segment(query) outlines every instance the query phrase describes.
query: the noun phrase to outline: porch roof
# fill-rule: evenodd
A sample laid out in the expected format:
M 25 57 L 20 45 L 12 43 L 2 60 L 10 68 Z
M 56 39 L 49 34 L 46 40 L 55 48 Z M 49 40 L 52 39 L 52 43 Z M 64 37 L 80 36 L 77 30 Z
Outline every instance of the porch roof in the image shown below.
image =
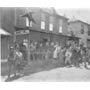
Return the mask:
M 0 35 L 12 35 L 10 33 L 5 30 L 1 28 L 0 29 Z

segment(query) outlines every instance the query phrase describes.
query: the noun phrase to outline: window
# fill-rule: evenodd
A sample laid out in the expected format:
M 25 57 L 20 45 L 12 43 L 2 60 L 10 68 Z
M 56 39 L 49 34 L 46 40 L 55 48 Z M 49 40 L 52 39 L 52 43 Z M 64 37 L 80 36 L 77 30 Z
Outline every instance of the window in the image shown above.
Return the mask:
M 59 33 L 62 33 L 62 20 L 59 20 Z
M 51 22 L 49 25 L 49 30 L 52 31 L 53 31 L 53 24 Z
M 84 25 L 81 24 L 81 29 L 80 33 L 83 34 L 84 34 Z
M 43 13 L 41 13 L 41 29 L 45 29 L 45 14 Z
M 60 26 L 59 29 L 59 33 L 62 33 L 62 26 Z
M 49 30 L 52 31 L 53 31 L 53 29 L 54 17 L 52 16 L 50 16 L 50 20 L 49 23 L 50 21 L 49 26 Z
M 45 29 L 45 22 L 43 21 L 41 21 L 41 29 Z
M 28 26 L 29 28 L 29 21 L 27 17 L 26 19 L 26 26 Z M 30 23 L 30 27 L 33 27 L 32 26 L 32 20 Z

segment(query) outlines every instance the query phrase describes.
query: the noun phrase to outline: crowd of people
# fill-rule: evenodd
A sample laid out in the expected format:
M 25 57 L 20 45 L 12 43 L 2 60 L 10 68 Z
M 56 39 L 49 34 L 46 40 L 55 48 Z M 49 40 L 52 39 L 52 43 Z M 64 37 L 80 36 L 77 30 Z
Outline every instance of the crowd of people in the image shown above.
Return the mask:
M 9 66 L 10 70 L 9 68 L 9 76 L 10 78 L 11 66 L 14 66 L 15 70 L 17 70 L 19 72 L 21 69 L 22 71 L 26 64 L 27 65 L 28 63 L 28 54 L 29 56 L 28 52 L 30 52 L 30 56 L 29 59 L 30 61 L 37 60 L 59 60 L 62 62 L 59 62 L 65 66 L 69 66 L 72 67 L 70 66 L 80 67 L 81 64 L 83 64 L 85 68 L 87 68 L 87 64 L 90 64 L 90 50 L 82 44 L 80 44 L 72 40 L 73 41 L 66 41 L 68 42 L 64 45 L 60 44 L 62 43 L 56 42 L 48 42 L 50 41 L 44 42 L 36 42 L 34 41 L 30 42 L 30 45 L 26 39 L 26 41 L 24 40 L 23 42 L 19 43 L 14 43 L 14 46 L 12 47 L 10 46 L 9 50 L 9 54 L 8 58 Z
M 40 43 L 36 42 L 32 42 L 30 45 L 30 60 L 39 60 L 37 59 L 41 60 L 39 59 L 43 60 L 47 60 L 51 59 L 56 60 L 60 60 L 62 64 L 66 65 L 65 66 L 69 65 L 67 66 L 74 66 L 79 67 L 81 66 L 79 65 L 84 63 L 85 67 L 87 67 L 87 62 L 89 65 L 90 61 L 90 50 L 82 44 L 80 44 L 74 41 L 68 41 L 68 43 L 66 45 L 62 46 L 61 43 L 57 42 L 56 43 L 52 42 Z

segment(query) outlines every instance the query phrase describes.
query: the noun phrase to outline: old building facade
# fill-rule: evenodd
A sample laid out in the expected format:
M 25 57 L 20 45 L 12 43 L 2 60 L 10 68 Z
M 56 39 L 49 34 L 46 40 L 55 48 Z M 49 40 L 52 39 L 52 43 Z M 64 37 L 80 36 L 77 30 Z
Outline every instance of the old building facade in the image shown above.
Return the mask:
M 30 28 L 30 39 L 32 40 L 39 41 L 37 40 L 44 41 L 42 40 L 51 41 L 49 40 L 57 41 L 61 41 L 62 35 L 63 37 L 68 33 L 67 30 L 67 21 L 68 19 L 62 16 L 60 16 L 56 14 L 55 14 L 52 12 L 49 11 L 51 10 L 38 8 L 34 8 L 22 9 L 21 7 L 22 12 L 20 13 L 21 12 L 17 10 L 20 10 L 20 8 L 16 10 L 16 19 L 17 17 L 16 22 L 17 22 L 16 25 L 17 27 L 25 29 L 23 28 L 28 27 L 29 27 L 28 24 L 28 22 L 26 18 L 23 18 L 19 16 L 30 11 L 30 9 L 33 13 L 33 15 L 32 15 L 36 23 L 31 23 Z M 24 38 L 20 39 L 21 40 Z M 20 36 L 19 34 L 18 36 Z M 17 40 L 19 40 L 18 38 Z M 65 41 L 64 39 L 63 41 Z
M 68 30 L 70 31 L 70 30 L 74 32 L 75 36 L 80 38 L 79 43 L 83 43 L 85 46 L 86 47 L 90 47 L 90 40 L 89 42 L 90 36 L 89 37 L 90 29 L 90 25 L 89 24 L 84 22 L 80 20 L 75 20 L 77 21 L 73 21 L 69 22 Z
M 27 39 L 31 41 L 38 41 L 42 42 L 45 41 L 45 42 L 47 41 L 60 42 L 63 46 L 66 42 L 68 31 L 67 32 L 68 19 L 66 17 L 58 15 L 59 14 L 54 13 L 54 11 L 52 10 L 50 10 L 46 8 L 0 8 L 1 15 L 0 13 L 1 18 L 0 23 L 1 21 L 1 28 L 2 28 L 9 32 L 10 34 L 11 32 L 11 36 L 8 39 L 8 40 L 3 36 L 2 39 L 3 37 L 1 44 L 2 42 L 2 47 L 1 54 L 2 58 L 7 58 L 8 52 L 8 48 L 9 44 L 13 42 L 15 39 L 17 42 L 21 42 L 25 39 Z M 29 27 L 27 18 L 22 17 L 23 13 L 24 14 L 30 12 L 32 12 L 32 16 L 35 21 L 35 23 L 31 22 Z M 9 42 L 5 44 L 6 40 Z

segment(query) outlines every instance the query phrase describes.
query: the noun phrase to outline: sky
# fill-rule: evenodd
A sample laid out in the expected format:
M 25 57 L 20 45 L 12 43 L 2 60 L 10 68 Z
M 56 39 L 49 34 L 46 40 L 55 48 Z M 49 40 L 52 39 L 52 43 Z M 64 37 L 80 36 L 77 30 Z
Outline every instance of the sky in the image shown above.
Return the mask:
M 64 15 L 69 18 L 72 19 L 77 20 L 81 20 L 90 24 L 90 9 L 57 9 L 57 13 L 61 14 L 59 15 Z
M 0 7 L 55 7 L 56 10 L 57 8 L 57 12 L 62 15 L 66 15 L 67 17 L 72 18 L 73 16 L 77 19 L 81 20 L 85 22 L 88 22 L 90 25 L 90 0 L 0 0 L 1 2 L 0 3 Z

